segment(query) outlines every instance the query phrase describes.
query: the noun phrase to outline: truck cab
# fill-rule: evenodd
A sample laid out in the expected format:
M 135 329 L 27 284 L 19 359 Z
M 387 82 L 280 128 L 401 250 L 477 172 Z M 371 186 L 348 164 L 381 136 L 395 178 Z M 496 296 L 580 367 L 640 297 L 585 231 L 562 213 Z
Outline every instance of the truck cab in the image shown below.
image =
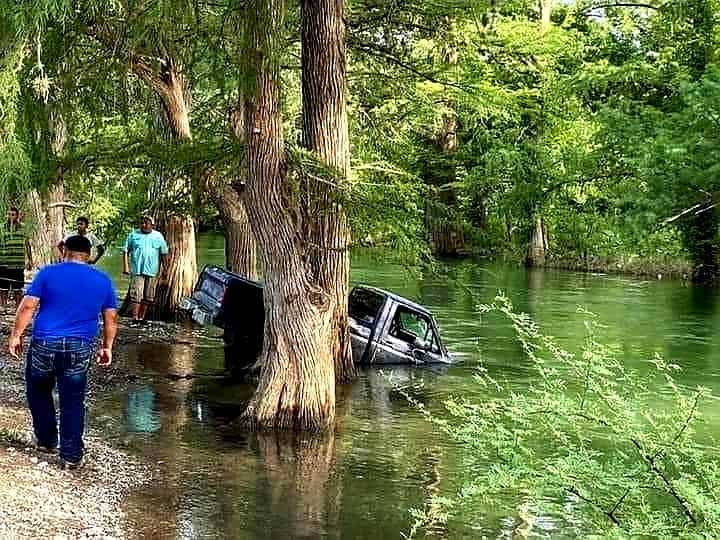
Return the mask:
M 354 362 L 361 365 L 420 364 L 449 364 L 453 361 L 442 342 L 435 319 L 429 310 L 409 300 L 382 289 L 361 285 L 353 288 L 349 297 L 349 327 Z M 183 300 L 180 305 L 196 323 L 206 325 L 211 324 L 224 329 L 226 368 L 235 374 L 251 370 L 262 350 L 264 323 L 263 285 L 217 266 L 206 266 L 201 273 L 192 296 Z
M 422 306 L 385 290 L 367 286 L 357 286 L 352 289 L 349 299 L 349 326 L 354 360 L 356 364 L 372 365 L 395 364 L 419 364 L 452 363 L 451 357 L 442 343 L 437 325 L 431 312 Z

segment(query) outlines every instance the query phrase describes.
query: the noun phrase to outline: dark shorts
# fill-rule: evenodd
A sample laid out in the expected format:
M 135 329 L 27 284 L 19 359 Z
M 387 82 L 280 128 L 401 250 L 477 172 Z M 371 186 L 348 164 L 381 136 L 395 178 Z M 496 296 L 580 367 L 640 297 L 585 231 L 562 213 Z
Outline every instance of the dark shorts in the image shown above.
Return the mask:
M 6 268 L 0 268 L 0 290 L 22 290 L 25 284 L 24 275 L 24 269 Z

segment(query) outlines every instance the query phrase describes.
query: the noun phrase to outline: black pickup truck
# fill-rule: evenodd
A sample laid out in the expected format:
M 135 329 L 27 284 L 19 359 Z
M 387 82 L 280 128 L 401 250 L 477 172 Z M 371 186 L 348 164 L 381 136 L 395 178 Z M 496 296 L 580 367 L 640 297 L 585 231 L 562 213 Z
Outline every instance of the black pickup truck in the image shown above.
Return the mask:
M 371 365 L 402 364 L 450 364 L 453 360 L 442 342 L 435 319 L 429 310 L 400 296 L 377 288 L 366 286 L 355 286 L 349 295 L 349 321 L 353 358 L 356 364 Z M 262 348 L 264 317 L 263 288 L 261 284 L 216 266 L 207 266 L 201 273 L 192 296 L 182 301 L 181 308 L 188 312 L 194 321 L 204 325 L 211 324 L 224 329 L 227 367 L 233 371 L 247 370 L 254 364 Z

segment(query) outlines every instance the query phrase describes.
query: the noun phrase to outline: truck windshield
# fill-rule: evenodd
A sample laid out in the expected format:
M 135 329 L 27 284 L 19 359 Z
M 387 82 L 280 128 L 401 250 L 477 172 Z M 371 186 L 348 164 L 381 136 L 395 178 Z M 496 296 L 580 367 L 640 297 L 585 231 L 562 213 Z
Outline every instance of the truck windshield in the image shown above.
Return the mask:
M 380 310 L 384 302 L 384 297 L 376 292 L 366 289 L 354 289 L 351 294 L 349 300 L 349 315 L 359 323 L 369 328 L 373 327 Z

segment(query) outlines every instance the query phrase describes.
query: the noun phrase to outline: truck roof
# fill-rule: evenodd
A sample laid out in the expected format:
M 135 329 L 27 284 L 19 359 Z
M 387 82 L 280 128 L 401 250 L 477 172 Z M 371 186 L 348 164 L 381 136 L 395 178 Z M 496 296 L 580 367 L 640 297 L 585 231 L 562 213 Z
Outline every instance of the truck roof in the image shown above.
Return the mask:
M 388 297 L 401 304 L 403 304 L 427 316 L 432 319 L 433 317 L 431 312 L 426 308 L 421 305 L 411 301 L 394 293 L 376 287 L 365 285 L 359 285 L 354 288 L 369 290 L 384 296 Z
M 414 310 L 427 316 L 432 319 L 433 317 L 432 313 L 425 307 L 389 291 L 368 285 L 358 285 L 353 288 L 369 290 L 385 297 L 387 297 Z M 221 267 L 214 265 L 207 265 L 202 269 L 212 274 L 222 274 L 231 275 L 235 278 L 247 284 L 260 288 L 264 288 L 263 283 L 252 280 L 246 277 Z

